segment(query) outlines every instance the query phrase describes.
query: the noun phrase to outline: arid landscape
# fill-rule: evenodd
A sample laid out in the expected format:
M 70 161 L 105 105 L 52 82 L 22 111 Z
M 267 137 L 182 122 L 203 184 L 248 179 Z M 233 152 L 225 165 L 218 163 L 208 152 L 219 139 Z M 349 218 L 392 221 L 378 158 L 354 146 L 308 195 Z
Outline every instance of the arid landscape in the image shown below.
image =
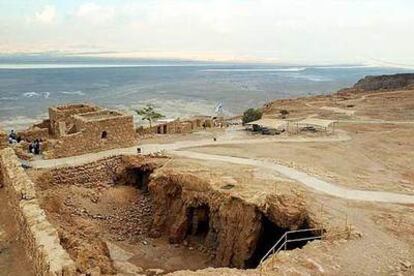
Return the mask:
M 414 276 L 414 0 L 365 0 L 248 0 L 92 0 L 60 1 L 5 0 L 0 2 L 0 276 L 279 276 Z
M 287 110 L 288 130 L 279 135 L 267 136 L 247 130 L 241 125 L 203 129 L 199 127 L 187 133 L 145 135 L 134 147 L 112 148 L 106 143 L 102 151 L 94 150 L 76 155 L 61 151 L 65 158 L 28 158 L 23 169 L 12 149 L 6 148 L 1 153 L 2 184 L 0 190 L 2 209 L 0 213 L 0 271 L 6 275 L 154 275 L 162 274 L 179 275 L 412 275 L 414 271 L 414 121 L 414 90 L 411 86 L 369 91 L 358 86 L 330 95 L 276 100 L 263 106 L 263 118 L 281 119 L 281 110 Z M 329 119 L 336 121 L 333 133 L 318 131 L 292 131 L 297 121 L 307 118 Z M 278 253 L 261 260 L 286 231 L 293 231 L 294 239 L 306 239 L 287 243 Z M 40 212 L 27 213 L 26 204 L 35 204 Z M 44 242 L 44 251 L 38 253 L 36 247 Z M 137 155 L 137 145 L 142 152 Z M 14 235 L 19 231 L 25 235 Z

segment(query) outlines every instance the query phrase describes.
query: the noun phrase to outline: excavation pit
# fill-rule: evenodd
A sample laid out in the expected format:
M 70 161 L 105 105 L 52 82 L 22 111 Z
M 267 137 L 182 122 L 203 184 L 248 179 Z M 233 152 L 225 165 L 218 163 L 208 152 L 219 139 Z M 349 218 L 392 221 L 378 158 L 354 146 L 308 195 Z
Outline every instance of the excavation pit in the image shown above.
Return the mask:
M 294 210 L 294 214 L 287 226 L 278 226 L 265 209 L 211 187 L 204 179 L 193 175 L 178 173 L 162 169 L 167 158 L 136 157 L 113 157 L 76 167 L 68 167 L 49 170 L 39 170 L 29 172 L 37 185 L 37 192 L 41 206 L 46 212 L 48 219 L 57 229 L 63 247 L 77 264 L 79 272 L 86 273 L 97 269 L 103 274 L 114 274 L 124 272 L 153 274 L 152 269 L 160 269 L 164 272 L 171 272 L 181 270 L 197 270 L 210 267 L 255 268 L 268 250 L 287 230 L 310 227 L 307 216 L 302 209 Z M 303 244 L 295 244 L 287 249 L 292 249 L 303 246 Z
M 138 270 L 148 274 L 154 273 L 149 269 L 162 269 L 165 273 L 180 270 L 195 270 L 205 268 L 212 265 L 210 256 L 207 250 L 195 243 L 187 241 L 182 244 L 171 244 L 166 236 L 152 238 L 149 234 L 152 222 L 152 202 L 151 195 L 148 191 L 149 178 L 154 168 L 163 163 L 164 159 L 147 162 L 125 158 L 112 158 L 79 167 L 48 170 L 33 172 L 37 185 L 40 202 L 49 219 L 57 228 L 63 246 L 78 265 L 80 272 L 85 273 L 98 266 L 101 273 L 110 274 L 118 273 L 126 267 L 136 266 Z

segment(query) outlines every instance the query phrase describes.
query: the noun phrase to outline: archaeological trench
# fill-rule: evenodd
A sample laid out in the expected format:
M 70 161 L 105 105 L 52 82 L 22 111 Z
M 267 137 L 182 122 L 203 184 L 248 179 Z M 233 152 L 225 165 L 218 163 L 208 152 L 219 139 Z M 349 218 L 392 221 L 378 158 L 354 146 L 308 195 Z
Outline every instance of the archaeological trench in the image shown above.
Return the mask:
M 81 275 L 142 274 L 151 275 L 182 270 L 198 270 L 210 267 L 216 268 L 223 267 L 242 269 L 255 269 L 266 252 L 287 230 L 318 227 L 315 217 L 308 212 L 305 204 L 298 195 L 268 195 L 264 204 L 257 205 L 246 201 L 235 195 L 225 186 L 218 188 L 210 184 L 211 179 L 204 179 L 196 175 L 165 168 L 169 158 L 161 156 L 116 156 L 80 166 L 49 169 L 23 169 L 12 149 L 5 149 L 0 152 L 1 181 L 20 227 L 20 233 L 37 275 Z M 306 242 L 289 243 L 287 250 L 305 246 Z

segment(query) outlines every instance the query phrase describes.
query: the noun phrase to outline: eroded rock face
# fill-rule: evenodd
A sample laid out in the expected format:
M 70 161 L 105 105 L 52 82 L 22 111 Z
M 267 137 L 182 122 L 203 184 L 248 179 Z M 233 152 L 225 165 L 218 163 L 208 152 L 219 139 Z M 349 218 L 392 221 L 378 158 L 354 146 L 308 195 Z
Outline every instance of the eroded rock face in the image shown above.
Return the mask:
M 405 74 L 384 75 L 378 76 L 368 76 L 360 80 L 355 84 L 353 88 L 359 89 L 367 91 L 371 91 L 383 89 L 384 90 L 391 90 L 405 88 L 409 86 L 414 84 L 414 73 L 407 73 Z
M 268 195 L 266 199 L 266 203 L 261 209 L 266 215 L 269 219 L 279 227 L 284 228 L 288 228 L 294 230 L 301 228 L 304 224 L 311 223 L 308 213 L 306 209 L 306 205 L 303 200 L 299 195 Z
M 292 195 L 286 196 L 269 196 L 264 204 L 260 206 L 247 202 L 237 197 L 219 191 L 212 188 L 207 181 L 202 180 L 194 175 L 162 171 L 152 176 L 149 188 L 153 202 L 153 221 L 151 233 L 155 237 L 167 234 L 171 243 L 180 243 L 190 236 L 199 235 L 201 241 L 211 252 L 216 266 L 225 266 L 243 268 L 248 267 L 257 260 L 257 248 L 262 242 L 261 236 L 265 231 L 264 221 L 271 221 L 273 227 L 281 233 L 290 229 L 298 229 L 304 225 L 309 226 L 309 219 L 303 202 L 299 196 Z
M 299 194 L 292 193 L 274 194 L 251 201 L 227 189 L 223 190 L 222 178 L 202 179 L 200 175 L 174 169 L 167 169 L 161 165 L 168 159 L 135 157 L 113 157 L 77 167 L 69 167 L 51 170 L 37 176 L 38 192 L 43 193 L 42 206 L 53 222 L 57 224 L 61 244 L 77 264 L 78 269 L 84 273 L 89 273 L 91 269 L 99 269 L 100 273 L 109 274 L 119 272 L 110 255 L 100 230 L 115 226 L 116 231 L 130 231 L 128 227 L 118 227 L 118 221 L 124 224 L 129 220 L 117 220 L 118 212 L 112 213 L 114 205 L 107 205 L 108 201 L 116 203 L 119 198 L 125 198 L 126 194 L 114 189 L 115 186 L 133 186 L 148 200 L 149 213 L 145 221 L 137 218 L 132 211 L 131 222 L 134 229 L 142 226 L 144 233 L 153 237 L 167 237 L 170 243 L 182 243 L 202 252 L 206 258 L 209 252 L 212 261 L 208 261 L 208 266 L 246 268 L 254 268 L 274 243 L 288 230 L 311 227 L 309 216 L 303 200 Z M 103 209 L 99 210 L 99 216 L 109 220 L 110 225 L 94 224 L 98 206 Z M 141 204 L 130 207 L 134 210 L 146 209 L 147 204 Z M 130 210 L 124 208 L 120 205 L 117 210 Z

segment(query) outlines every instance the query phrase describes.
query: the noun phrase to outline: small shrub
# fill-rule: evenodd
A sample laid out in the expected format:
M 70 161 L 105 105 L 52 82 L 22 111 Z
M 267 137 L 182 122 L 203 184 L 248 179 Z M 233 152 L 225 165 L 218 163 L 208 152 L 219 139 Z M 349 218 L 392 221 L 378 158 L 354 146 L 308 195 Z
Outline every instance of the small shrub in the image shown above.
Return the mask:
M 260 109 L 248 108 L 243 114 L 242 120 L 243 124 L 247 123 L 261 119 L 262 115 L 262 111 Z

